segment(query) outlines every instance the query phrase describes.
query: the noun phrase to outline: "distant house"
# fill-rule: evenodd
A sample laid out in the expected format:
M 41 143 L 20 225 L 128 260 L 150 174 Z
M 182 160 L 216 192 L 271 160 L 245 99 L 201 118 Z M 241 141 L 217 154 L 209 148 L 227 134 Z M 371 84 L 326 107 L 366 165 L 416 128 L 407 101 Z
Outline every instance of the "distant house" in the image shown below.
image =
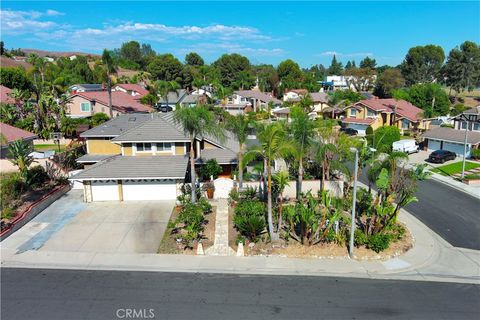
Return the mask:
M 463 156 L 465 145 L 465 131 L 468 127 L 466 154 L 469 158 L 472 149 L 476 149 L 480 148 L 480 123 L 478 122 L 468 124 L 461 115 L 454 118 L 454 128 L 442 127 L 437 127 L 427 131 L 422 135 L 426 147 L 429 151 L 442 150 L 446 150 L 454 152 L 458 155 Z M 464 112 L 463 115 L 476 114 L 480 117 L 480 105 Z
M 0 122 L 0 143 L 1 147 L 0 152 L 0 158 L 6 158 L 8 155 L 8 149 L 11 143 L 17 140 L 23 140 L 31 145 L 33 150 L 33 141 L 37 136 L 32 133 L 12 126 L 4 123 Z
M 429 120 L 421 118 L 423 110 L 404 100 L 386 99 L 365 99 L 347 107 L 340 112 L 334 115 L 340 119 L 343 126 L 355 129 L 361 134 L 365 134 L 366 129 L 370 126 L 374 130 L 382 126 L 397 126 L 402 132 L 412 130 L 425 130 L 429 129 Z
M 129 94 L 129 95 L 141 98 L 149 93 L 149 91 L 140 85 L 138 84 L 116 84 L 112 89 L 112 91 L 120 91 Z
M 74 94 L 78 92 L 87 92 L 102 91 L 104 90 L 104 86 L 101 84 L 75 84 L 69 87 L 71 93 Z
M 67 114 L 69 117 L 76 118 L 90 117 L 96 113 L 104 113 L 109 115 L 109 97 L 107 91 L 93 91 L 89 92 L 78 92 L 72 95 L 70 103 L 67 106 Z M 150 107 L 143 104 L 135 97 L 120 91 L 112 91 L 112 101 L 113 115 L 115 116 L 126 113 L 148 113 L 154 110 Z
M 10 95 L 12 91 L 11 89 L 6 87 L 2 85 L 0 85 L 0 103 L 9 104 L 13 104 L 15 103 L 15 99 L 13 99 Z
M 179 90 L 168 92 L 167 96 L 165 97 L 160 97 L 158 101 L 158 105 L 165 106 L 171 106 L 174 110 L 177 104 L 181 105 L 185 98 L 189 95 L 187 90 L 183 89 L 179 89 Z
M 274 107 L 282 105 L 282 101 L 274 97 L 270 93 L 266 93 L 254 90 L 242 90 L 240 91 L 235 91 L 232 95 L 228 97 L 226 104 L 222 104 L 222 108 L 232 114 L 245 113 L 251 111 L 265 110 L 270 102 Z

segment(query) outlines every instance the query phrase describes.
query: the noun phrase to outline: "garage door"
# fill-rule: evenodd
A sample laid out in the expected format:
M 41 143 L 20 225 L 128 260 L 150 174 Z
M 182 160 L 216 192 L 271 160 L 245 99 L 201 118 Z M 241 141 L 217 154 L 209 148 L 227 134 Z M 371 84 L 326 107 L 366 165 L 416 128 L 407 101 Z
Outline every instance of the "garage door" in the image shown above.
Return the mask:
M 117 181 L 92 181 L 92 201 L 106 201 L 119 200 L 118 184 Z
M 464 152 L 464 145 L 462 144 L 446 142 L 444 142 L 443 147 L 444 150 L 446 150 L 454 152 L 458 155 L 456 156 L 463 156 Z M 469 148 L 467 145 L 467 158 L 469 155 Z
M 167 180 L 123 180 L 123 197 L 124 201 L 135 200 L 175 200 L 177 195 L 176 192 L 176 185 L 175 181 Z
M 429 139 L 428 142 L 428 149 L 432 151 L 439 150 L 440 150 L 440 141 L 434 140 Z
M 345 125 L 349 128 L 350 128 L 354 129 L 358 131 L 358 135 L 363 136 L 367 135 L 366 134 L 366 130 L 368 126 L 367 125 L 359 124 L 354 124 L 350 123 Z

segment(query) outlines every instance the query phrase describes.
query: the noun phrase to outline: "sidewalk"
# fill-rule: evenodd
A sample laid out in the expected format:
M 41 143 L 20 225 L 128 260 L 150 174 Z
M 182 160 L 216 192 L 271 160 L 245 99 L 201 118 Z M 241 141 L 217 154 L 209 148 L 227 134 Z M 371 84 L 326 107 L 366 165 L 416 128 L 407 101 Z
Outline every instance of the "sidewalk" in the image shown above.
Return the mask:
M 351 260 L 347 258 L 327 259 L 298 259 L 273 256 L 238 257 L 234 256 L 207 256 L 144 254 L 113 254 L 89 252 L 71 252 L 27 251 L 19 254 L 13 249 L 1 248 L 1 267 L 48 268 L 67 269 L 104 270 L 179 272 L 247 274 L 327 276 L 367 278 L 374 279 L 390 279 L 471 283 L 480 284 L 480 251 L 461 249 L 452 247 L 432 231 L 407 212 L 403 211 L 398 218 L 407 225 L 414 237 L 415 243 L 414 248 L 402 256 L 385 261 L 369 261 Z

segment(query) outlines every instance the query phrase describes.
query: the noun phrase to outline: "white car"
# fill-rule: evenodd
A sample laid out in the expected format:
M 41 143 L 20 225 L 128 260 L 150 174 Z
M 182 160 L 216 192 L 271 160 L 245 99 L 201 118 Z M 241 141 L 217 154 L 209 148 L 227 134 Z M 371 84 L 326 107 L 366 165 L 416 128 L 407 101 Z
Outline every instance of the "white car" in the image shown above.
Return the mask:
M 404 152 L 408 154 L 420 152 L 419 151 L 418 145 L 417 145 L 415 140 L 411 139 L 408 140 L 402 140 L 394 142 L 393 143 L 392 147 L 393 151 L 397 151 Z

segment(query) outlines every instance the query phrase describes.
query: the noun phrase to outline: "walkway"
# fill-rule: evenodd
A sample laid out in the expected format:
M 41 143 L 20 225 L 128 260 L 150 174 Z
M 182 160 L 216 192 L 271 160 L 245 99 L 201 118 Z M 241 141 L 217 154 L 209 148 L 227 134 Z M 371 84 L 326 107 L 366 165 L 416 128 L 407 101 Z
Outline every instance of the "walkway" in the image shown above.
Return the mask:
M 217 207 L 215 229 L 215 236 L 214 245 L 206 250 L 205 253 L 207 255 L 218 256 L 222 256 L 235 255 L 235 251 L 229 247 L 228 238 L 229 223 L 228 210 L 228 203 L 227 199 L 219 199 L 217 202 Z

